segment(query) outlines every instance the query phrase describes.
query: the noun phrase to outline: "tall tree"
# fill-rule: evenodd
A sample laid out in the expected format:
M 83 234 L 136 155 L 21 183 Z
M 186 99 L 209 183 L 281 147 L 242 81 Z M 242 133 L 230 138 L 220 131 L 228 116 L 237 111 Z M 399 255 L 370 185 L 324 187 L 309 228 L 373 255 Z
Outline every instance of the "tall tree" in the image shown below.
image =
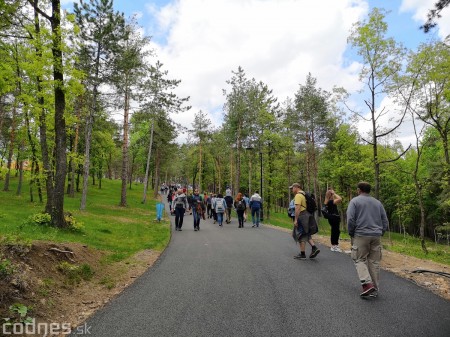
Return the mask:
M 233 192 L 237 192 L 239 188 L 241 172 L 241 154 L 243 146 L 243 141 L 248 138 L 249 130 L 249 125 L 248 121 L 250 117 L 250 110 L 248 102 L 249 81 L 242 67 L 239 66 L 237 71 L 231 73 L 234 75 L 227 82 L 231 87 L 230 91 L 223 90 L 226 100 L 224 107 L 225 112 L 224 125 L 224 129 L 229 140 L 229 144 L 234 146 L 236 150 L 236 170 L 235 181 L 230 181 L 234 190 Z
M 168 71 L 163 69 L 163 64 L 157 60 L 156 64 L 150 67 L 148 77 L 142 84 L 141 91 L 141 99 L 143 115 L 143 120 L 151 121 L 148 125 L 148 131 L 147 135 L 149 140 L 150 146 L 155 146 L 155 144 L 159 144 L 163 146 L 172 140 L 175 123 L 169 118 L 169 113 L 176 113 L 189 110 L 191 106 L 183 106 L 189 99 L 189 97 L 184 98 L 180 98 L 171 91 L 178 86 L 181 81 L 167 78 Z M 142 203 L 146 203 L 148 177 L 150 170 L 150 166 L 151 147 L 149 147 L 147 158 L 146 172 L 144 178 L 144 190 Z M 154 136 L 154 142 L 150 142 L 150 135 Z M 149 128 L 154 128 L 154 134 Z M 159 168 L 157 164 L 157 170 L 159 173 Z
M 305 187 L 310 190 L 314 191 L 315 195 L 319 197 L 318 171 L 319 147 L 324 144 L 329 138 L 334 125 L 331 116 L 329 98 L 331 95 L 327 92 L 317 87 L 317 80 L 309 73 L 307 76 L 305 85 L 300 85 L 299 89 L 295 95 L 293 115 L 290 119 L 294 122 L 293 124 L 298 131 L 297 135 L 297 141 L 300 146 L 304 148 L 306 157 L 306 182 Z
M 356 112 L 357 116 L 371 123 L 371 132 L 370 139 L 364 140 L 373 147 L 373 157 L 375 188 L 375 197 L 379 199 L 380 191 L 380 166 L 384 161 L 379 158 L 378 149 L 379 140 L 383 137 L 387 136 L 393 133 L 402 123 L 406 114 L 406 108 L 400 115 L 394 126 L 386 128 L 381 125 L 380 118 L 390 112 L 384 108 L 379 110 L 377 105 L 381 96 L 389 93 L 388 86 L 393 79 L 401 70 L 405 52 L 404 48 L 393 39 L 386 37 L 388 26 L 385 21 L 386 11 L 375 7 L 369 14 L 368 20 L 355 23 L 348 39 L 349 43 L 357 50 L 358 55 L 362 57 L 363 63 L 363 67 L 360 74 L 360 80 L 366 84 L 369 96 L 364 102 L 369 110 L 368 117 L 361 113 Z M 396 159 L 389 159 L 388 162 Z
M 67 165 L 66 158 L 66 123 L 64 114 L 66 105 L 64 84 L 63 47 L 61 21 L 61 7 L 60 0 L 51 0 L 52 12 L 51 16 L 45 13 L 42 9 L 38 7 L 37 0 L 28 0 L 38 13 L 49 21 L 51 25 L 52 37 L 53 70 L 54 90 L 54 101 L 55 115 L 54 119 L 55 139 L 55 167 L 54 184 L 52 209 L 51 216 L 52 224 L 58 227 L 66 227 L 66 222 L 64 216 L 64 191 Z M 52 196 L 46 196 L 49 198 Z
M 89 87 L 92 93 L 92 97 L 89 111 L 89 115 L 86 121 L 85 160 L 83 170 L 83 186 L 80 207 L 81 211 L 86 208 L 87 193 L 90 167 L 90 150 L 92 138 L 92 130 L 94 118 L 99 110 L 99 89 L 100 85 L 107 82 L 112 58 L 117 46 L 117 39 L 123 35 L 116 32 L 123 31 L 125 20 L 123 14 L 118 12 L 113 12 L 113 0 L 89 0 L 89 4 L 81 1 L 80 4 L 74 3 L 74 9 L 76 16 L 76 21 L 80 29 L 80 34 L 81 42 L 80 53 L 87 55 L 88 62 L 82 66 L 83 69 L 88 76 L 87 81 Z
M 207 115 L 201 110 L 195 114 L 194 121 L 192 124 L 193 128 L 191 132 L 195 139 L 198 140 L 198 170 L 199 180 L 198 187 L 200 191 L 203 191 L 203 183 L 202 179 L 203 175 L 204 148 L 204 144 L 207 138 L 210 134 L 210 130 L 211 120 L 207 118 Z
M 121 176 L 122 180 L 121 196 L 119 205 L 124 207 L 127 206 L 127 185 L 129 173 L 129 169 L 128 165 L 129 159 L 128 153 L 129 143 L 129 125 L 130 103 L 132 100 L 137 98 L 137 90 L 145 75 L 148 68 L 145 63 L 145 59 L 150 53 L 145 51 L 150 39 L 141 37 L 135 22 L 132 21 L 126 25 L 122 39 L 118 41 L 119 48 L 114 58 L 113 64 L 112 81 L 118 92 L 124 110 L 122 156 L 122 172 Z

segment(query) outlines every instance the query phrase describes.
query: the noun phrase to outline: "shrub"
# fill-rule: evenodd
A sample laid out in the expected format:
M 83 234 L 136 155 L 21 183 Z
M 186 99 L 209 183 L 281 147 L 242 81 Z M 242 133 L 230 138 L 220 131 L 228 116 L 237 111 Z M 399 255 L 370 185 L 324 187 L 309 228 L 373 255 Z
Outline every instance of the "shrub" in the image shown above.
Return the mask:
M 47 226 L 51 225 L 51 215 L 47 213 L 38 213 L 28 217 L 24 222 L 23 225 L 34 225 Z
M 72 231 L 77 232 L 82 232 L 84 228 L 84 226 L 83 222 L 78 221 L 73 217 L 71 213 L 65 213 L 64 217 L 66 222 L 67 228 Z

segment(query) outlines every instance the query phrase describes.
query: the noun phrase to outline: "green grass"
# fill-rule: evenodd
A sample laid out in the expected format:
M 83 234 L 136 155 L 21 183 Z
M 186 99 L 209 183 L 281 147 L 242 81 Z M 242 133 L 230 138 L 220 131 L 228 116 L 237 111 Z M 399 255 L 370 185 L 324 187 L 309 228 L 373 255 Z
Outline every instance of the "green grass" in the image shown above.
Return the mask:
M 156 214 L 156 201 L 149 196 L 145 205 L 141 204 L 143 189 L 143 184 L 133 184 L 131 189 L 127 190 L 128 207 L 119 207 L 121 181 L 103 179 L 101 190 L 96 186 L 89 185 L 86 211 L 79 211 L 81 192 L 76 194 L 75 198 L 66 197 L 64 210 L 72 213 L 77 222 L 82 222 L 84 226 L 82 231 L 78 232 L 58 229 L 48 226 L 41 226 L 34 224 L 24 224 L 28 217 L 43 211 L 44 205 L 37 202 L 32 203 L 29 201 L 28 182 L 24 183 L 22 196 L 16 196 L 17 178 L 12 178 L 10 192 L 0 191 L 0 236 L 17 236 L 24 240 L 45 240 L 59 242 L 78 242 L 94 248 L 111 252 L 107 260 L 112 261 L 121 260 L 141 250 L 146 249 L 162 250 L 168 244 L 170 233 L 170 228 L 168 218 L 160 223 L 154 221 Z M 151 196 L 153 192 L 149 191 L 147 195 Z M 1 189 L 4 181 L 0 181 Z
M 410 236 L 405 236 L 398 233 L 390 233 L 390 240 L 388 232 L 382 238 L 384 249 L 395 252 L 400 253 L 418 258 L 431 260 L 432 261 L 445 264 L 450 266 L 450 248 L 448 245 L 438 244 L 431 240 L 426 240 L 426 246 L 428 250 L 428 254 L 425 254 L 422 249 L 420 241 L 418 238 Z M 271 212 L 270 216 L 270 220 L 263 221 L 272 225 L 290 229 L 292 229 L 292 223 L 286 213 L 277 213 Z M 326 219 L 320 218 L 318 235 L 329 237 L 331 234 L 331 228 Z M 341 231 L 340 239 L 350 239 L 349 235 L 345 232 Z

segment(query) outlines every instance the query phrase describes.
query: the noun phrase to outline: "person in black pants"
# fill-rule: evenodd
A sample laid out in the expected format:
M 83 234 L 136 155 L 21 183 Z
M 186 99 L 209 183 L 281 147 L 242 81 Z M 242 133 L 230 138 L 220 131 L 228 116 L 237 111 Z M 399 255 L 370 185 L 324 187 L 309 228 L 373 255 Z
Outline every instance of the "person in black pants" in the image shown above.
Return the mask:
M 234 202 L 234 206 L 238 217 L 239 227 L 239 228 L 243 228 L 244 226 L 244 213 L 246 209 L 247 206 L 242 194 L 243 193 L 238 193 Z
M 343 252 L 339 247 L 340 225 L 340 217 L 337 205 L 342 202 L 342 198 L 338 195 L 335 192 L 331 187 L 326 193 L 324 203 L 326 206 L 330 215 L 328 221 L 331 227 L 331 251 L 338 252 Z
M 183 224 L 184 214 L 188 206 L 187 198 L 182 189 L 179 189 L 175 198 L 173 201 L 173 206 L 175 210 L 175 223 L 176 227 L 175 230 L 177 231 L 181 231 L 182 229 L 181 228 Z
M 233 198 L 231 194 L 231 190 L 229 189 L 227 189 L 226 195 L 224 199 L 227 207 L 225 213 L 226 219 L 226 223 L 228 223 L 228 225 L 231 221 L 231 211 L 233 207 Z

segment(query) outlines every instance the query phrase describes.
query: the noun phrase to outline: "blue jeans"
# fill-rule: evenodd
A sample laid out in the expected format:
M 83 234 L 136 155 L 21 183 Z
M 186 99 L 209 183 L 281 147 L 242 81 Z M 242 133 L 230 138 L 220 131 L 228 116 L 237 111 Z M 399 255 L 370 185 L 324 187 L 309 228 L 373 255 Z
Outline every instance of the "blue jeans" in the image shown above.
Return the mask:
M 222 225 L 223 221 L 223 217 L 224 213 L 217 213 L 217 221 L 220 226 Z
M 260 220 L 260 209 L 253 209 L 252 207 L 251 212 L 253 225 L 259 226 Z
M 201 217 L 201 214 L 197 212 L 195 208 L 192 209 L 192 210 L 194 222 L 194 228 L 199 228 L 200 221 Z

